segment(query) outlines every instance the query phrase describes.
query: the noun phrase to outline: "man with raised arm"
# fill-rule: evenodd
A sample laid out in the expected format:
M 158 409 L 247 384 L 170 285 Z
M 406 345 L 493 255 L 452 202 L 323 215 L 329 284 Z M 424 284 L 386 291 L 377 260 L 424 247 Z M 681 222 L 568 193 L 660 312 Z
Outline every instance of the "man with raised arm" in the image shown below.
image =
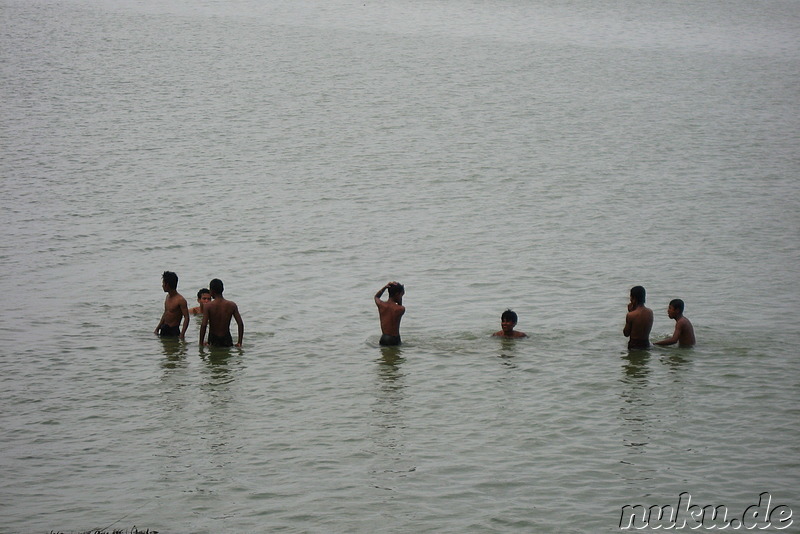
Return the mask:
M 649 335 L 653 324 L 653 311 L 645 306 L 645 302 L 646 292 L 644 287 L 640 286 L 635 286 L 630 291 L 630 302 L 628 305 L 628 312 L 626 316 L 626 322 L 622 333 L 629 338 L 628 349 L 645 349 L 650 347 Z
M 404 286 L 397 282 L 389 282 L 375 294 L 374 299 L 379 311 L 379 315 L 382 333 L 379 343 L 384 346 L 401 345 L 401 340 L 399 330 L 400 322 L 405 311 L 405 307 L 402 304 L 402 299 L 404 295 Z M 388 288 L 388 298 L 385 302 L 381 298 L 383 294 Z

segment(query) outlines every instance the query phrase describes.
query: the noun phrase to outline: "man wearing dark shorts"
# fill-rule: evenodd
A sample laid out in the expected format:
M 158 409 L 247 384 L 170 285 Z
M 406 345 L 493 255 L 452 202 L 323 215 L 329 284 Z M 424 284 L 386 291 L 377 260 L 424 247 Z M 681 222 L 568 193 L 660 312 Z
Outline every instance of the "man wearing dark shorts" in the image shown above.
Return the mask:
M 181 333 L 179 326 L 171 326 L 163 324 L 158 328 L 158 333 L 160 337 L 180 337 Z
M 218 336 L 214 334 L 209 332 L 208 339 L 208 345 L 212 346 L 225 347 L 230 347 L 234 345 L 231 334 L 229 332 L 222 336 Z
M 184 297 L 177 292 L 178 278 L 176 273 L 169 271 L 165 271 L 162 275 L 162 289 L 167 294 L 164 305 L 164 312 L 154 332 L 161 337 L 174 337 L 183 338 L 188 327 L 189 319 L 189 313 L 187 303 Z M 181 329 L 181 322 L 184 323 Z
M 405 310 L 402 304 L 402 300 L 404 295 L 404 286 L 396 282 L 389 282 L 375 294 L 374 299 L 379 311 L 379 316 L 381 325 L 382 333 L 379 343 L 383 346 L 393 346 L 401 344 L 399 329 L 400 322 Z M 388 288 L 388 301 L 381 300 L 382 295 Z
M 393 335 L 382 334 L 382 335 L 378 343 L 383 346 L 393 346 L 400 345 L 402 342 L 400 336 L 391 336 Z
M 203 317 L 200 332 L 200 346 L 209 345 L 227 347 L 234 346 L 230 332 L 230 322 L 232 318 L 236 320 L 238 328 L 238 340 L 235 346 L 241 348 L 244 331 L 244 324 L 235 302 L 228 300 L 223 297 L 224 286 L 222 280 L 215 279 L 210 282 L 209 287 L 213 300 L 205 305 L 203 309 Z M 208 342 L 204 341 L 207 327 L 209 331 Z
M 653 311 L 645 306 L 645 299 L 646 295 L 645 288 L 641 286 L 635 286 L 630 291 L 630 302 L 628 305 L 628 312 L 626 316 L 626 322 L 622 333 L 629 338 L 628 349 L 646 349 L 650 347 L 649 335 L 653 324 Z

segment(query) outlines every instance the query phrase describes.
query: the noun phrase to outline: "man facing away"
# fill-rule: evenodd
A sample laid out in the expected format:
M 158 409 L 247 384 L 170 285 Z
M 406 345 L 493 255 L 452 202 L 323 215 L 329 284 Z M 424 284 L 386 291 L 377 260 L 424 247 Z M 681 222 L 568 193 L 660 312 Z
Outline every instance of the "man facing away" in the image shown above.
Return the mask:
M 244 331 L 244 324 L 235 302 L 223 298 L 224 287 L 222 281 L 214 278 L 209 285 L 210 292 L 213 300 L 203 307 L 203 317 L 200 332 L 200 346 L 207 345 L 225 347 L 234 346 L 230 331 L 230 325 L 231 317 L 235 319 L 238 326 L 238 340 L 235 346 L 241 348 Z M 208 342 L 204 341 L 207 327 L 209 328 Z
M 187 303 L 184 297 L 177 292 L 178 278 L 176 273 L 169 271 L 165 271 L 162 275 L 162 290 L 167 293 L 165 300 L 165 310 L 154 333 L 163 337 L 178 337 L 183 339 L 189 323 L 189 315 Z M 183 318 L 183 325 L 182 329 L 179 327 Z
M 193 315 L 202 315 L 203 313 L 204 306 L 212 300 L 210 290 L 206 288 L 201 288 L 197 294 L 197 298 L 198 306 L 192 308 L 188 311 Z
M 384 346 L 400 345 L 401 341 L 399 330 L 400 322 L 405 311 L 405 307 L 402 304 L 402 299 L 404 295 L 404 286 L 396 282 L 389 282 L 375 294 L 374 299 L 378 308 L 382 334 L 379 343 Z M 388 297 L 387 301 L 381 300 L 382 295 L 388 288 Z
M 644 287 L 640 286 L 635 286 L 630 291 L 630 302 L 628 305 L 628 312 L 626 316 L 626 322 L 622 333 L 629 338 L 628 349 L 645 349 L 650 347 L 649 337 L 653 322 L 653 311 L 645 306 L 645 302 L 646 292 Z
M 508 338 L 522 338 L 528 336 L 524 332 L 513 330 L 518 321 L 518 315 L 513 311 L 508 309 L 501 314 L 501 331 L 495 332 L 492 336 Z
M 666 346 L 678 343 L 679 347 L 690 347 L 696 344 L 696 340 L 692 324 L 687 318 L 683 316 L 684 306 L 684 302 L 680 299 L 674 299 L 669 303 L 667 312 L 669 318 L 674 319 L 676 322 L 674 333 L 671 337 L 655 342 L 656 345 Z

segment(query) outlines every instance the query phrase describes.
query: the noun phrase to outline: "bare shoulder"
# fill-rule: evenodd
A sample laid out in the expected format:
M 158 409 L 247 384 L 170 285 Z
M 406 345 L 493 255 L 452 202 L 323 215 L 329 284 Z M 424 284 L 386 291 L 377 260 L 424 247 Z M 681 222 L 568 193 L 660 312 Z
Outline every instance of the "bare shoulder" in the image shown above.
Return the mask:
M 638 318 L 640 321 L 651 322 L 654 320 L 654 314 L 652 309 L 642 306 L 633 312 L 631 312 L 635 314 L 634 317 Z

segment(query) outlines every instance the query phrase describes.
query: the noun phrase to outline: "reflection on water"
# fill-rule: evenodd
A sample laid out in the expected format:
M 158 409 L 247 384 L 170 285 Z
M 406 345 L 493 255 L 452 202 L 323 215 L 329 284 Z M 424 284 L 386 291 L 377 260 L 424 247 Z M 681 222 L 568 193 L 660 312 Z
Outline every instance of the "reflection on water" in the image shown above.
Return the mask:
M 166 368 L 174 367 L 177 363 L 185 358 L 187 351 L 187 344 L 178 338 L 163 337 L 159 337 L 162 347 L 163 354 L 165 355 L 166 359 L 163 365 Z
M 209 379 L 208 385 L 224 384 L 228 383 L 234 379 L 234 373 L 241 367 L 242 361 L 242 349 L 234 347 L 224 347 L 202 346 L 199 349 L 199 357 L 207 364 L 205 368 L 207 372 Z
M 680 379 L 690 362 L 688 355 L 692 349 L 682 349 L 672 349 L 670 354 L 661 358 L 661 362 L 670 370 L 676 379 Z
M 664 484 L 676 456 L 683 462 L 687 448 L 676 449 L 677 436 L 681 435 L 690 412 L 686 400 L 685 384 L 692 361 L 688 357 L 689 353 L 680 349 L 672 349 L 658 357 L 659 348 L 647 350 L 632 350 L 622 355 L 622 361 L 619 417 L 623 454 L 621 462 L 625 467 L 622 475 L 627 484 L 636 487 L 657 480 Z
M 391 382 L 392 382 L 403 376 L 400 370 L 400 364 L 404 361 L 403 354 L 403 350 L 401 346 L 381 346 L 382 360 L 379 366 L 379 375 L 383 378 Z
M 647 378 L 650 374 L 650 370 L 648 364 L 650 357 L 650 352 L 647 350 L 629 350 L 623 359 L 626 363 L 623 366 L 625 373 L 622 379 L 623 383 L 635 388 L 643 387 L 647 385 Z
M 511 360 L 517 355 L 517 340 L 509 338 L 498 337 L 499 343 L 499 347 L 497 357 L 501 359 L 504 366 L 511 368 L 517 368 L 517 365 Z
M 649 364 L 650 360 L 650 352 L 646 350 L 630 350 L 623 355 L 622 375 L 620 379 L 623 385 L 620 391 L 621 404 L 619 414 L 621 425 L 621 439 L 626 452 L 622 463 L 632 468 L 622 476 L 632 485 L 638 485 L 643 481 L 651 480 L 656 476 L 654 471 L 642 465 L 638 457 L 646 453 L 651 440 L 652 423 L 648 409 L 654 404 L 649 379 L 651 372 Z
M 415 469 L 404 457 L 407 427 L 404 408 L 406 388 L 405 374 L 402 369 L 402 365 L 405 361 L 402 346 L 381 347 L 381 357 L 377 360 L 375 388 L 375 398 L 372 410 L 372 419 L 369 432 L 375 448 L 370 471 L 374 477 L 373 485 L 377 488 L 394 490 L 398 477 L 404 477 Z
M 178 487 L 186 495 L 213 497 L 220 489 L 230 484 L 230 465 L 242 449 L 241 441 L 243 437 L 239 431 L 239 419 L 242 414 L 237 378 L 243 366 L 240 349 L 199 347 L 196 357 L 187 357 L 187 344 L 180 342 L 180 349 L 167 355 L 167 365 L 162 364 L 164 371 L 161 383 L 164 405 L 159 416 L 160 426 L 163 430 L 156 443 L 156 456 L 160 458 L 160 480 L 164 487 L 172 487 L 177 479 L 183 481 Z

